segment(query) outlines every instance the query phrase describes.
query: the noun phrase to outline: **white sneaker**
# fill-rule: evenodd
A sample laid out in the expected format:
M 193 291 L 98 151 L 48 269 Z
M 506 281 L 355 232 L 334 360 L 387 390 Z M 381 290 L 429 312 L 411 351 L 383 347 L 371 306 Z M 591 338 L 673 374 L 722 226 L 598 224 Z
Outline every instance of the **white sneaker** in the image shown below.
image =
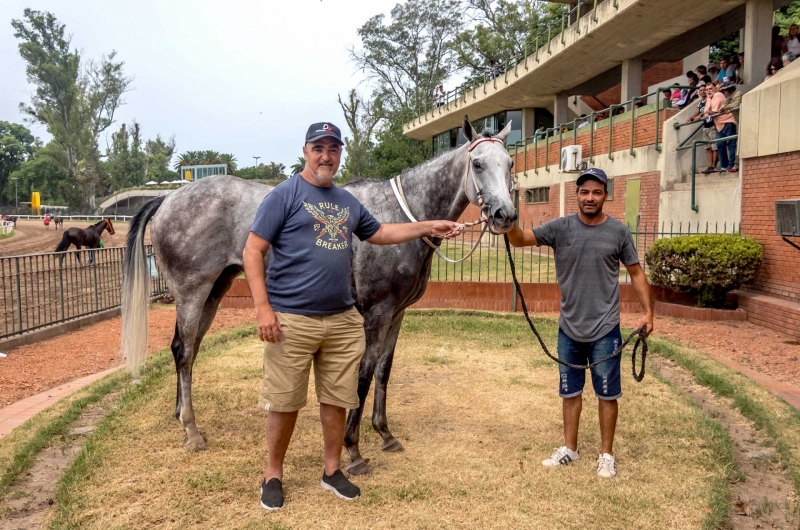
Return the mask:
M 617 468 L 616 463 L 614 458 L 611 454 L 605 453 L 598 456 L 598 464 L 597 473 L 599 477 L 604 478 L 611 478 L 617 475 Z
M 549 458 L 542 461 L 542 466 L 549 468 L 555 468 L 560 466 L 569 464 L 580 459 L 580 451 L 573 451 L 566 446 L 562 446 L 556 450 Z

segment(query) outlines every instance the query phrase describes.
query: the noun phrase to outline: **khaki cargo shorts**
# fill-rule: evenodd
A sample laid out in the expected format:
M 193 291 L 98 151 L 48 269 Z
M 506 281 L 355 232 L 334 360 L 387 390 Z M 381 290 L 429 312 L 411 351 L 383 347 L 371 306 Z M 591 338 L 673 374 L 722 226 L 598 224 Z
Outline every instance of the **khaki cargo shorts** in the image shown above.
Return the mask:
M 317 398 L 319 402 L 350 409 L 360 406 L 357 392 L 359 364 L 367 346 L 363 325 L 364 319 L 354 307 L 339 314 L 323 316 L 308 316 L 275 312 L 283 330 L 281 343 L 265 343 L 263 366 L 263 382 L 260 403 L 265 409 L 278 412 L 292 412 L 302 409 L 307 402 L 310 369 L 313 364 Z

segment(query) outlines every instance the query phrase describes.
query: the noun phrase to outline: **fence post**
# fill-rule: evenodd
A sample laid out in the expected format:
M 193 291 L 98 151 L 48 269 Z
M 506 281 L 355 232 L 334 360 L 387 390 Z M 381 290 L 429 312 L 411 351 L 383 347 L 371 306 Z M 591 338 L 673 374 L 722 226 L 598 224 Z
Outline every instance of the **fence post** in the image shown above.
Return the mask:
M 22 311 L 21 288 L 20 269 L 19 262 L 19 258 L 15 258 L 17 275 L 16 282 L 17 293 L 18 309 L 19 326 L 19 331 L 22 331 L 23 324 L 22 323 Z
M 97 276 L 97 264 L 96 260 L 99 258 L 96 254 L 93 259 L 95 260 L 92 265 L 93 275 L 94 289 L 95 311 L 99 311 L 98 289 Z

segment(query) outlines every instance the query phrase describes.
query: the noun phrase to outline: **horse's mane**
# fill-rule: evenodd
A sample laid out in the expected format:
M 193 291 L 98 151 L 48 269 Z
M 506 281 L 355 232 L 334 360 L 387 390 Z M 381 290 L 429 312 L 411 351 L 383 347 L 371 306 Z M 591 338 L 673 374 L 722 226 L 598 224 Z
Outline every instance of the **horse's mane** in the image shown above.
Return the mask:
M 433 164 L 441 158 L 452 153 L 464 145 L 463 143 L 462 146 L 457 146 L 442 152 L 418 165 L 402 170 L 399 176 L 407 175 L 407 173 L 425 168 Z M 342 186 L 345 187 L 357 187 L 361 185 L 384 182 L 389 179 L 376 178 L 370 177 L 355 177 L 353 180 Z M 491 138 L 494 136 L 489 129 L 484 129 L 484 131 L 478 134 L 476 140 L 481 138 L 486 139 Z

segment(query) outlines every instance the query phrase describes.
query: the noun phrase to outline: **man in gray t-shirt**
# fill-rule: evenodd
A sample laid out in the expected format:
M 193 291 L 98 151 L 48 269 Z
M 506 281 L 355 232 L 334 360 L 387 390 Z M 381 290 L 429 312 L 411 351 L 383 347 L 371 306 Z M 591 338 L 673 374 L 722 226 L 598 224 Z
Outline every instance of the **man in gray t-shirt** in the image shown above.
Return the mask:
M 646 313 L 638 327 L 646 325 L 648 334 L 653 330 L 653 314 L 647 280 L 639 261 L 629 229 L 618 221 L 603 213 L 602 208 L 607 196 L 607 176 L 601 169 L 591 168 L 583 172 L 576 182 L 579 213 L 552 220 L 528 232 L 516 227 L 507 233 L 513 246 L 546 245 L 554 248 L 557 279 L 561 290 L 558 344 L 558 359 L 573 364 L 586 365 L 607 357 L 614 352 L 621 342 L 620 324 L 619 277 L 620 262 L 626 267 L 638 299 Z M 601 445 L 597 471 L 599 476 L 609 478 L 616 475 L 617 470 L 612 448 L 618 413 L 618 399 L 621 395 L 620 355 L 591 368 L 592 384 L 599 401 Z M 559 364 L 559 393 L 563 400 L 563 411 L 565 444 L 542 462 L 545 467 L 553 468 L 568 464 L 579 458 L 577 438 L 586 370 L 572 368 Z

